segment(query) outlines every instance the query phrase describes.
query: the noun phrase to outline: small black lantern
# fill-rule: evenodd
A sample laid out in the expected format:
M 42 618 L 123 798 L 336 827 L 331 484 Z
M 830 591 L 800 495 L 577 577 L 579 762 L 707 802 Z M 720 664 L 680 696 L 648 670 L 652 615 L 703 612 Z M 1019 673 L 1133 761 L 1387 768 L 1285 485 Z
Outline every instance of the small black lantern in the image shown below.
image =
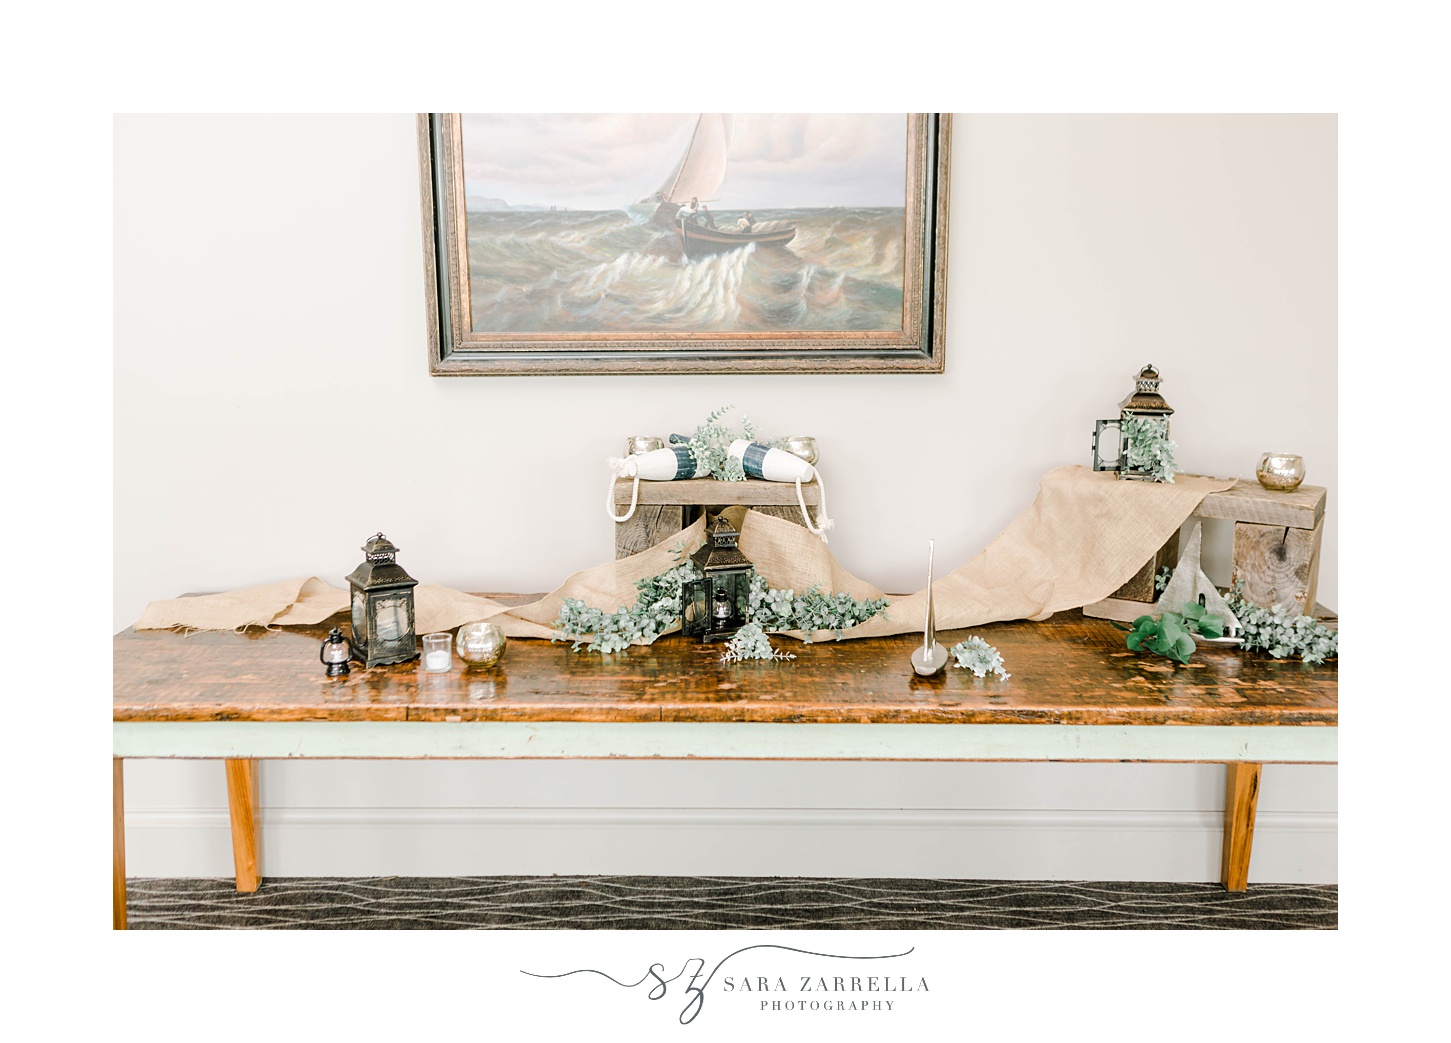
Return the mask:
M 702 574 L 702 578 L 685 582 L 682 586 L 682 630 L 686 636 L 698 637 L 707 642 L 729 640 L 747 622 L 752 564 L 738 549 L 739 534 L 723 516 L 717 516 L 706 543 L 690 559 Z
M 1131 465 L 1128 459 L 1128 437 L 1124 422 L 1136 417 L 1162 421 L 1164 425 L 1164 437 L 1168 437 L 1168 418 L 1174 411 L 1159 392 L 1160 374 L 1152 364 L 1145 366 L 1136 377 L 1135 390 L 1120 403 L 1120 414 L 1117 419 L 1096 420 L 1093 447 L 1093 471 L 1115 471 L 1120 479 L 1154 481 L 1152 470 Z
M 349 661 L 354 655 L 353 645 L 338 627 L 334 627 L 321 644 L 320 653 L 320 661 L 327 666 L 326 674 L 330 677 L 347 676 L 350 670 Z
M 413 589 L 416 583 L 394 559 L 398 549 L 380 531 L 362 547 L 366 560 L 347 577 L 351 590 L 353 644 L 355 657 L 366 667 L 412 660 L 419 656 L 415 634 Z

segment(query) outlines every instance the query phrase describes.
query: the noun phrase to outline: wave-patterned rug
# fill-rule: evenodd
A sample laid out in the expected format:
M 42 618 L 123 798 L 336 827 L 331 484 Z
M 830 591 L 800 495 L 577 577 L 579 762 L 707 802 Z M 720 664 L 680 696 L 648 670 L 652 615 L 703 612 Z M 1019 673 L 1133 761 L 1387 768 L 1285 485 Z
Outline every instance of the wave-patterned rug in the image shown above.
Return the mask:
M 223 879 L 133 879 L 128 882 L 128 926 L 133 929 L 922 929 L 1337 929 L 1338 887 L 1331 885 L 1255 884 L 1237 894 L 1210 883 L 956 881 L 951 880 L 699 877 L 549 877 L 461 878 L 267 878 L 255 894 L 238 894 L 232 881 Z

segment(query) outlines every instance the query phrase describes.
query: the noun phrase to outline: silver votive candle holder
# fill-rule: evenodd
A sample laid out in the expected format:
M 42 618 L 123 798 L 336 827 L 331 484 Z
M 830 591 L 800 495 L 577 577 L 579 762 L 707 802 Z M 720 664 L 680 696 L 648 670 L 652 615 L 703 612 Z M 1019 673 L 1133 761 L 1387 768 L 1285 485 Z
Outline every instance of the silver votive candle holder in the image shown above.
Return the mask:
M 815 438 L 810 436 L 790 436 L 782 439 L 782 445 L 787 451 L 800 458 L 809 464 L 815 465 L 820 456 Z
M 662 438 L 655 436 L 634 435 L 627 438 L 625 448 L 625 456 L 643 454 L 664 448 L 665 443 Z
M 1299 487 L 1305 478 L 1305 468 L 1303 458 L 1299 455 L 1283 453 L 1264 453 L 1261 458 L 1256 471 L 1257 479 L 1264 488 L 1274 491 L 1289 492 Z

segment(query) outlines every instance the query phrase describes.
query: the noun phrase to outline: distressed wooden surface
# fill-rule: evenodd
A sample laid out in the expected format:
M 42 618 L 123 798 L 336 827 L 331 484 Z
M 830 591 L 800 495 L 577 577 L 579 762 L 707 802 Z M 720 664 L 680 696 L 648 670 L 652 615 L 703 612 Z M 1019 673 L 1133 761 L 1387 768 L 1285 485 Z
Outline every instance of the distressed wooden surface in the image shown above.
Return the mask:
M 684 520 L 685 507 L 679 505 L 639 504 L 628 521 L 614 523 L 615 558 L 619 559 L 647 550 L 686 527 Z M 623 509 L 616 512 L 623 515 Z
M 774 482 L 757 479 L 734 482 L 706 478 L 671 481 L 640 481 L 638 504 L 657 504 L 726 506 L 738 504 L 751 505 L 798 505 L 795 482 Z M 627 507 L 631 500 L 633 480 L 617 479 L 613 490 L 614 503 Z M 816 506 L 820 500 L 819 485 L 815 481 L 801 485 L 803 497 L 808 506 Z
M 1323 530 L 1323 519 L 1311 529 L 1238 522 L 1233 529 L 1232 582 L 1242 580 L 1244 597 L 1252 603 L 1268 607 L 1281 605 L 1297 614 L 1304 614 L 1314 605 L 1318 584 L 1319 559 Z
M 495 721 L 1098 724 L 1330 725 L 1337 723 L 1337 664 L 1314 667 L 1234 650 L 1200 649 L 1188 665 L 1126 651 L 1122 630 L 1074 611 L 1041 623 L 1022 621 L 972 628 L 1003 654 L 1011 680 L 979 679 L 955 667 L 926 680 L 913 674 L 909 656 L 919 637 L 908 635 L 807 645 L 777 637 L 777 646 L 798 656 L 793 661 L 722 664 L 719 645 L 709 646 L 675 635 L 609 656 L 571 651 L 570 644 L 512 638 L 502 662 L 491 670 L 426 674 L 417 662 L 353 670 L 346 678 L 327 678 L 318 659 L 319 643 L 333 625 L 348 626 L 342 615 L 316 625 L 275 631 L 181 633 L 125 630 L 114 638 L 113 653 L 115 721 Z M 938 639 L 950 647 L 969 631 L 946 631 Z
M 1276 492 L 1263 488 L 1256 479 L 1240 478 L 1231 489 L 1207 494 L 1193 514 L 1198 517 L 1223 519 L 1310 529 L 1323 517 L 1326 500 L 1326 488 L 1304 484 L 1292 492 Z
M 1228 891 L 1246 891 L 1262 766 L 1256 763 L 1234 763 L 1226 765 L 1226 789 L 1221 867 L 1221 880 Z

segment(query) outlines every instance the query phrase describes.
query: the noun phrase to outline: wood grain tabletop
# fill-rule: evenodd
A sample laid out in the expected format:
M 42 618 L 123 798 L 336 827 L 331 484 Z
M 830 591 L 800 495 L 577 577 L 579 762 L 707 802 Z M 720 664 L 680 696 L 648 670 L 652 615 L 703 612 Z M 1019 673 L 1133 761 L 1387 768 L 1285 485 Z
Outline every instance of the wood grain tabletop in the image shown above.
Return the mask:
M 1011 679 L 979 678 L 955 666 L 932 678 L 917 678 L 909 661 L 920 634 L 805 644 L 779 637 L 772 644 L 797 656 L 785 661 L 719 662 L 722 647 L 675 635 L 609 655 L 572 650 L 570 643 L 511 638 L 503 660 L 494 669 L 466 669 L 458 658 L 447 674 L 426 673 L 419 661 L 364 669 L 356 663 L 347 677 L 327 678 L 317 652 L 331 626 L 348 626 L 345 614 L 309 627 L 231 632 L 123 631 L 113 639 L 114 721 L 501 721 L 893 723 L 1256 725 L 1336 725 L 1338 664 L 1310 665 L 1232 649 L 1199 648 L 1187 664 L 1126 651 L 1123 632 L 1107 621 L 1087 618 L 1075 609 L 1043 622 L 1005 622 L 937 635 L 949 647 L 972 632 L 999 649 Z

